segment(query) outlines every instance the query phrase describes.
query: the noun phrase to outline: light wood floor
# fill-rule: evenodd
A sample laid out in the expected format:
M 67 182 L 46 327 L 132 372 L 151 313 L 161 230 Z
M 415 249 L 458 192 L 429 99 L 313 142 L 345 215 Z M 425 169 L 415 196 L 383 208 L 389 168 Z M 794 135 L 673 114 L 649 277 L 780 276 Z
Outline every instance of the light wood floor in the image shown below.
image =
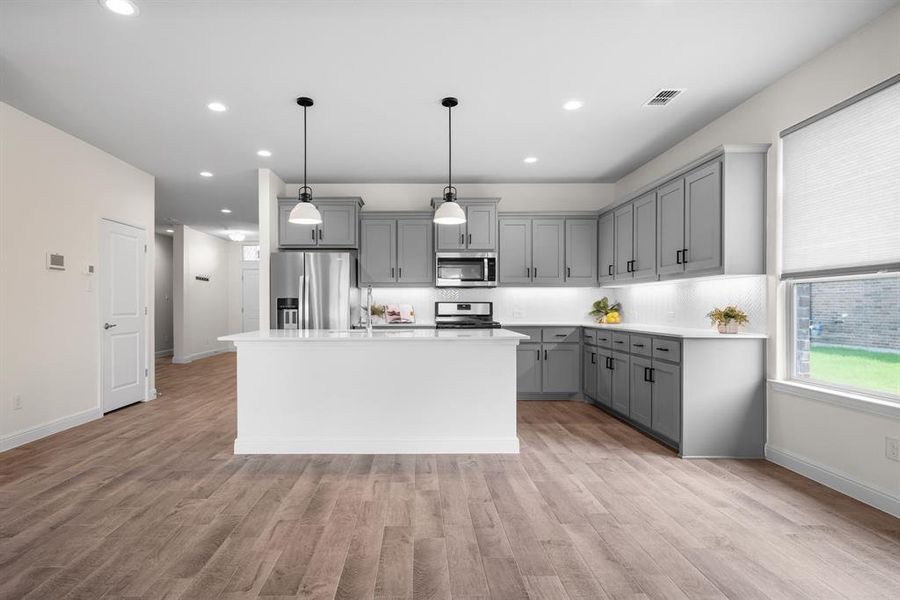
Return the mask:
M 158 364 L 159 400 L 123 409 L 102 419 L 0 455 L 0 598 L 181 598 L 630 598 L 900 598 L 900 521 L 764 461 L 682 461 L 666 449 L 591 407 L 575 402 L 526 402 L 519 405 L 519 432 L 523 448 L 520 456 L 234 456 L 234 356 L 229 353 L 187 365 Z

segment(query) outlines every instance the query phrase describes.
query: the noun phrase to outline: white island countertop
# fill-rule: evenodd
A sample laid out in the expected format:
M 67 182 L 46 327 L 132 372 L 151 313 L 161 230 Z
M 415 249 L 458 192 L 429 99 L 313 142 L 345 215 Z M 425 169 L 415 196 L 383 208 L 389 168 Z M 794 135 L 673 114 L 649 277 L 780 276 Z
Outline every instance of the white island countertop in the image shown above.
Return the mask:
M 593 322 L 561 321 L 510 322 L 504 320 L 503 326 L 515 329 L 521 327 L 583 327 L 603 330 L 675 337 L 689 339 L 764 339 L 768 336 L 762 333 L 748 332 L 743 332 L 735 334 L 721 334 L 714 328 L 694 328 L 663 325 L 632 323 L 625 323 L 610 325 Z
M 429 342 L 510 342 L 529 339 L 527 335 L 504 329 L 406 329 L 397 331 L 373 330 L 370 335 L 366 330 L 261 330 L 218 337 L 219 341 L 226 341 L 239 343 L 254 342 L 281 342 L 285 343 L 326 342 L 379 342 L 402 341 Z

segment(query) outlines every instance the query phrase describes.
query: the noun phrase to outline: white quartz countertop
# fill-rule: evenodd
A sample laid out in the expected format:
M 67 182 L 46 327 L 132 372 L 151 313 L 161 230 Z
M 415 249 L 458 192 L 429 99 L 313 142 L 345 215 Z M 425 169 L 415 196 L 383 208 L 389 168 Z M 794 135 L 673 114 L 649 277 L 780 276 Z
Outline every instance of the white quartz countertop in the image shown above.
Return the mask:
M 711 327 L 707 329 L 633 323 L 626 323 L 611 325 L 599 324 L 595 322 L 584 322 L 570 321 L 550 322 L 546 321 L 536 322 L 517 322 L 503 321 L 503 326 L 514 329 L 518 327 L 583 327 L 611 331 L 620 331 L 626 333 L 633 333 L 695 339 L 767 339 L 766 334 L 756 333 L 721 334 L 717 330 Z
M 251 342 L 281 342 L 285 343 L 358 341 L 359 342 L 380 342 L 403 341 L 430 342 L 504 342 L 527 340 L 528 336 L 504 329 L 465 330 L 409 329 L 395 331 L 375 330 L 370 334 L 364 330 L 262 330 L 218 337 L 219 341 L 227 341 L 240 343 Z

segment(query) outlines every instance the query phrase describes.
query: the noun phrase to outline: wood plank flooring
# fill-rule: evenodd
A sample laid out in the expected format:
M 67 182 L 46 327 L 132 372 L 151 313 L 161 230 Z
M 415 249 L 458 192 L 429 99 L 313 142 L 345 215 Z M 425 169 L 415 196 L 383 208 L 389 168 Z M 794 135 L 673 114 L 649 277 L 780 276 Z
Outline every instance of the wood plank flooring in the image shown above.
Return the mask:
M 70 599 L 179 598 L 378 598 L 537 599 L 900 598 L 900 521 L 764 461 L 680 460 L 668 450 L 594 408 L 576 402 L 523 402 L 518 406 L 522 455 L 234 456 L 234 354 L 224 354 L 187 365 L 157 364 L 158 400 L 124 409 L 93 422 L 0 455 L 0 598 Z

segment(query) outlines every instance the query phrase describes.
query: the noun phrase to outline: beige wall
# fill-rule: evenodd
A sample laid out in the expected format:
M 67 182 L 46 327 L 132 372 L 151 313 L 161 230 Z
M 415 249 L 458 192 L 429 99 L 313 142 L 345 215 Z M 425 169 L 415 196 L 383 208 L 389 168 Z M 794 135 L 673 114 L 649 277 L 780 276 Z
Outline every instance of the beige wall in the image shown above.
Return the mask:
M 147 232 L 148 256 L 146 291 L 150 308 L 146 324 L 148 357 L 153 357 L 154 245 L 154 177 L 80 140 L 7 105 L 0 102 L 0 316 L 0 449 L 17 445 L 100 415 L 100 326 L 99 277 L 82 274 L 85 263 L 98 266 L 100 223 L 102 217 L 142 228 Z M 45 252 L 57 252 L 66 255 L 67 271 L 56 272 L 45 269 Z M 12 399 L 19 394 L 23 408 L 14 411 Z M 151 391 L 154 384 L 153 360 L 149 361 Z
M 780 155 L 779 132 L 900 72 L 900 8 L 896 8 L 771 85 L 755 96 L 617 182 L 616 197 L 622 199 L 636 190 L 719 145 L 764 142 L 773 144 L 768 157 L 768 284 L 769 378 L 784 376 L 783 291 L 779 283 L 780 211 Z M 900 465 L 884 457 L 884 436 L 890 431 L 900 435 L 900 420 L 896 417 L 876 415 L 783 392 L 769 394 L 769 445 L 817 468 L 804 473 L 821 480 L 820 473 L 830 469 L 859 486 L 860 496 L 868 489 L 886 490 L 895 503 L 900 502 Z

